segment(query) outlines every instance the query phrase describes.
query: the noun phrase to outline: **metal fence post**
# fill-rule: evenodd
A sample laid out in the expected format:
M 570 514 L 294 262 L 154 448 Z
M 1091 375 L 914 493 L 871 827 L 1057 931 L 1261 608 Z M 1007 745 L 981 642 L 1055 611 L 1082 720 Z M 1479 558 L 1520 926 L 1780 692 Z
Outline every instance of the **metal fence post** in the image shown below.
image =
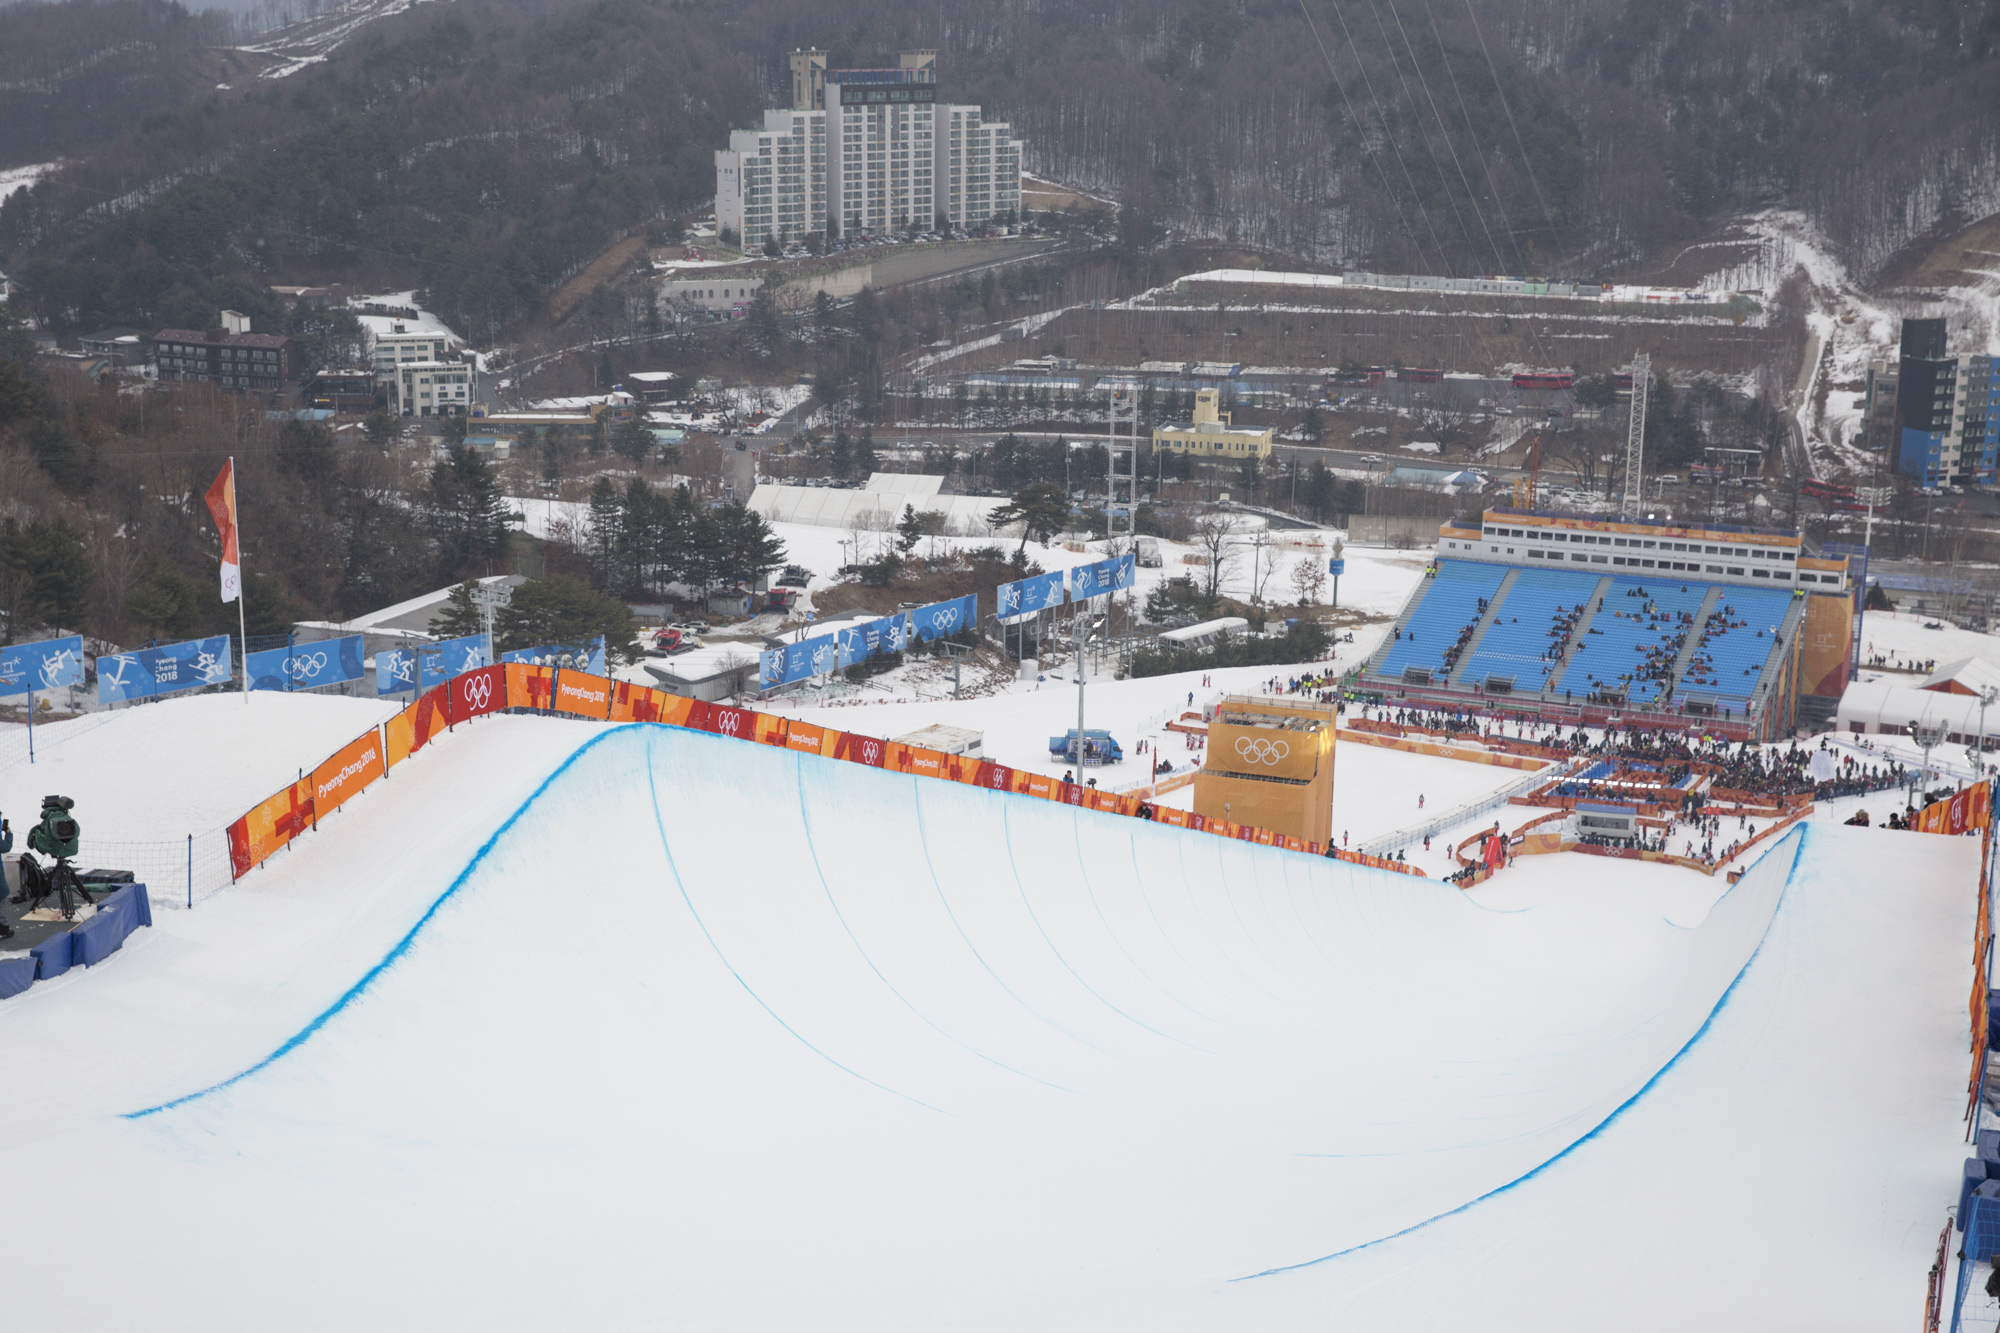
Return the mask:
M 191 911 L 192 903 L 192 833 L 187 835 L 187 906 Z

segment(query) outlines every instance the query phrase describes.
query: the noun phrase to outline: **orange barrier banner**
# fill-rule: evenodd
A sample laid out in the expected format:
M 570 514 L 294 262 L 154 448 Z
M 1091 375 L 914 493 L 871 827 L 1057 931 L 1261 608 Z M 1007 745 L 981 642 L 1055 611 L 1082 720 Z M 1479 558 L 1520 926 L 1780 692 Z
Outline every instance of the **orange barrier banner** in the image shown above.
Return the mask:
M 552 708 L 553 668 L 521 663 L 508 663 L 504 665 L 509 706 L 548 710 Z
M 313 810 L 310 779 L 291 784 L 253 808 L 228 828 L 228 836 L 233 876 L 239 878 L 304 832 L 312 824 Z
M 419 696 L 387 723 L 387 763 L 391 767 L 409 757 L 447 727 L 447 706 L 449 698 L 449 681 Z
M 654 720 L 666 725 L 687 727 L 691 725 L 689 720 L 695 701 L 687 697 L 664 692 L 658 692 L 659 717 Z
M 927 748 L 892 744 L 885 766 L 899 772 L 934 778 L 949 779 L 952 775 L 951 756 Z
M 503 710 L 509 706 L 508 675 L 504 665 L 494 665 L 462 674 L 446 682 L 450 695 L 448 722 L 452 724 Z
M 835 744 L 834 758 L 875 767 L 883 767 L 888 747 L 877 738 L 850 733 L 840 733 Z
M 612 683 L 608 678 L 571 670 L 558 670 L 556 679 L 553 706 L 556 710 L 598 719 L 608 719 L 610 711 L 610 688 Z
M 1046 775 L 1024 771 L 1017 771 L 1016 777 L 1024 784 L 1015 789 L 1021 793 L 1042 799 L 1060 799 L 1060 782 Z
M 750 738 L 761 744 L 782 748 L 787 747 L 788 719 L 769 714 L 755 713 L 753 732 Z
M 784 744 L 789 749 L 818 755 L 824 753 L 823 745 L 828 737 L 837 737 L 840 733 L 830 731 L 814 724 L 793 721 L 786 729 Z
M 630 682 L 620 681 L 614 683 L 611 694 L 610 720 L 624 722 L 661 720 L 663 692 Z
M 1191 812 L 1177 808 L 1163 807 L 1156 807 L 1156 821 L 1173 827 L 1188 828 Z
M 312 772 L 310 782 L 314 824 L 319 814 L 330 814 L 386 773 L 379 733 L 372 729 L 332 755 Z

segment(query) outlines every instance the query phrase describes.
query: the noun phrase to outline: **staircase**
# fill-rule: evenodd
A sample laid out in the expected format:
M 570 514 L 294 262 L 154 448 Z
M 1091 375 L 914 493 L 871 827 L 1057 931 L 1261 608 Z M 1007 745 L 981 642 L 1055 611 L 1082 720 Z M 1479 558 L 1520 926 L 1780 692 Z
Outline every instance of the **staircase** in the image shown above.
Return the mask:
M 1612 580 L 1609 576 L 1602 576 L 1586 599 L 1584 611 L 1574 628 L 1570 637 L 1563 643 L 1563 659 L 1558 669 L 1552 671 L 1542 693 L 1544 700 L 1561 699 L 1559 681 L 1573 663 L 1576 645 L 1583 641 L 1602 605 L 1603 600 L 1610 589 Z
M 1518 579 L 1521 570 L 1510 569 L 1489 601 L 1488 607 L 1476 626 L 1448 679 L 1448 686 L 1457 687 L 1462 683 L 1463 676 L 1476 654 L 1482 640 L 1495 622 L 1508 594 Z
M 1695 617 L 1680 651 L 1671 668 L 1665 690 L 1659 703 L 1663 708 L 1670 703 L 1679 689 L 1681 680 L 1698 645 L 1707 621 L 1721 599 L 1722 586 L 1716 585 L 1710 587 Z
M 1778 628 L 1777 641 L 1753 687 L 1749 706 L 1753 716 L 1761 713 L 1773 696 L 1782 671 L 1791 659 L 1795 636 L 1802 633 L 1808 597 L 1793 597 Z M 1794 679 L 1792 687 L 1804 707 L 1803 681 Z

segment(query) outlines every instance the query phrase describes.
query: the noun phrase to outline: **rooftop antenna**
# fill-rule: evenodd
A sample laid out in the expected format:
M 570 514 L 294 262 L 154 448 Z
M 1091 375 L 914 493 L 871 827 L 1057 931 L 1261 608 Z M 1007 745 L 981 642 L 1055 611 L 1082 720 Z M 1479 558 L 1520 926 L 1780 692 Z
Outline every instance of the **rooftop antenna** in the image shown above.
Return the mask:
M 1628 518 L 1638 517 L 1642 509 L 1642 461 L 1643 439 L 1650 375 L 1650 355 L 1641 352 L 1634 359 L 1631 370 L 1632 382 L 1625 471 L 1625 488 L 1621 513 Z

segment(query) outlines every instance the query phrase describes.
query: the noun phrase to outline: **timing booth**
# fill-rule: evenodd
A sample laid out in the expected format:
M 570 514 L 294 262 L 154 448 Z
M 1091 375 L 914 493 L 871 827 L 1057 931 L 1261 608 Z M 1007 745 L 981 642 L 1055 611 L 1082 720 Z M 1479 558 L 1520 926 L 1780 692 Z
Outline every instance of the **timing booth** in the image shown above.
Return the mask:
M 1638 807 L 1629 805 L 1597 802 L 1579 802 L 1575 807 L 1579 834 L 1632 843 L 1639 838 Z

